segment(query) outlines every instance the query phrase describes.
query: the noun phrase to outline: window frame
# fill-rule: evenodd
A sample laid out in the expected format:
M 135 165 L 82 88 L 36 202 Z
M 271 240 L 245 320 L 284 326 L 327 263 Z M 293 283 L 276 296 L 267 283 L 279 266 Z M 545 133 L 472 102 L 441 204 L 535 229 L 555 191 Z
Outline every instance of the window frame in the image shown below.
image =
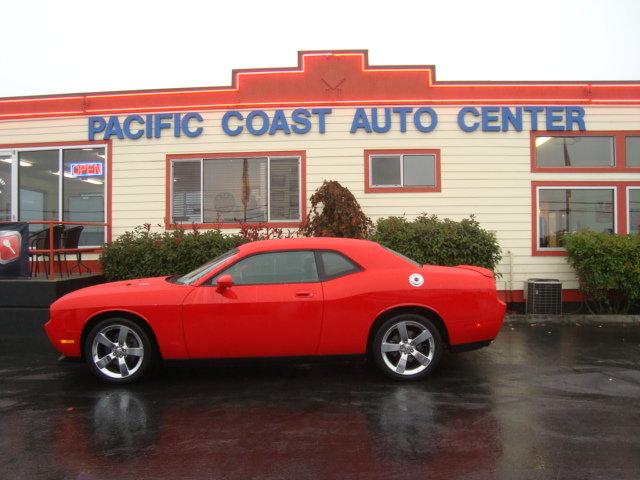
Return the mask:
M 306 180 L 306 151 L 300 150 L 289 150 L 287 151 L 262 151 L 240 152 L 227 152 L 172 154 L 166 155 L 165 221 L 165 229 L 189 229 L 195 226 L 201 228 L 238 229 L 244 226 L 255 226 L 264 225 L 274 228 L 298 228 L 306 221 L 307 209 Z M 233 158 L 260 158 L 267 157 L 267 194 L 269 205 L 267 209 L 268 220 L 264 222 L 230 223 L 224 223 L 204 222 L 204 202 L 203 187 L 204 179 L 203 172 L 204 160 L 226 159 Z M 299 187 L 299 201 L 300 215 L 298 220 L 270 219 L 270 202 L 271 190 L 270 167 L 271 159 L 288 158 L 298 157 L 299 163 L 298 175 Z M 180 223 L 173 223 L 173 207 L 172 203 L 173 195 L 173 173 L 172 164 L 177 161 L 200 161 L 200 176 L 201 210 L 200 222 Z
M 627 166 L 627 138 L 640 138 L 640 131 L 628 131 L 624 133 L 624 137 L 622 141 L 624 146 L 624 155 L 625 165 L 628 171 L 640 171 L 640 165 L 634 166 Z
M 613 212 L 612 210 L 614 233 L 618 233 L 619 229 L 619 223 L 617 219 L 618 208 L 617 201 L 617 187 L 608 185 L 604 186 L 586 186 L 583 185 L 579 186 L 538 186 L 536 193 L 537 198 L 536 211 L 536 225 L 539 226 L 540 218 L 540 190 L 610 190 L 613 194 Z M 538 251 L 551 252 L 561 252 L 565 251 L 564 247 L 541 247 L 539 235 L 536 233 L 536 247 Z
M 200 219 L 202 222 L 204 214 L 203 210 L 204 206 L 204 197 L 203 192 L 204 188 L 203 181 L 204 165 L 203 158 L 185 158 L 180 160 L 181 163 L 197 163 L 199 167 L 200 182 Z M 170 174 L 169 183 L 170 181 L 169 190 L 170 190 L 169 195 L 168 204 L 170 208 L 168 221 L 171 225 L 176 224 L 173 220 L 173 193 L 174 195 L 173 168 L 174 162 L 170 162 L 169 168 Z M 176 225 L 192 225 L 194 222 L 180 222 Z
M 72 141 L 50 142 L 5 144 L 0 144 L 0 151 L 12 152 L 11 174 L 12 188 L 11 194 L 12 210 L 12 221 L 19 221 L 19 170 L 18 165 L 20 152 L 58 150 L 58 168 L 63 172 L 64 150 L 70 150 L 86 148 L 105 148 L 104 184 L 105 240 L 108 243 L 112 241 L 112 140 L 98 140 L 96 141 Z M 59 174 L 58 183 L 58 220 L 51 220 L 63 222 L 64 206 L 64 176 Z M 83 248 L 93 248 L 98 251 L 101 245 L 82 247 Z
M 18 194 L 19 189 L 18 184 L 18 169 L 16 165 L 18 161 L 18 157 L 17 152 L 13 149 L 8 149 L 0 148 L 0 154 L 8 154 L 12 162 L 8 163 L 9 167 L 9 179 L 11 191 L 10 192 L 9 202 L 10 206 L 9 217 L 10 218 L 4 221 L 12 222 L 17 221 L 17 212 L 19 211 L 18 202 L 19 197 Z
M 530 131 L 530 171 L 533 173 L 599 173 L 622 172 L 640 172 L 640 166 L 627 166 L 626 161 L 626 137 L 640 137 L 640 130 L 621 130 L 617 131 L 605 130 L 595 130 L 591 131 Z M 613 137 L 613 154 L 614 166 L 590 166 L 586 167 L 572 166 L 565 167 L 561 166 L 544 167 L 538 166 L 537 160 L 536 139 L 539 137 Z
M 531 248 L 532 256 L 567 256 L 566 250 L 562 247 L 539 247 L 538 229 L 539 215 L 539 190 L 546 188 L 569 189 L 583 188 L 590 189 L 600 189 L 609 188 L 614 190 L 614 233 L 624 235 L 628 233 L 629 218 L 628 211 L 628 192 L 629 188 L 640 187 L 640 181 L 532 181 L 531 186 Z
M 635 232 L 632 232 L 630 227 L 631 225 L 631 219 L 630 196 L 630 190 L 640 190 L 640 184 L 638 185 L 626 185 L 626 191 L 625 189 L 626 199 L 625 197 L 626 205 L 625 203 L 626 211 L 626 218 L 627 234 L 631 234 Z M 636 233 L 640 233 L 640 231 Z
M 440 149 L 364 149 L 364 193 L 402 193 L 441 192 L 441 172 Z M 391 186 L 387 187 L 381 186 L 373 186 L 371 177 L 372 173 L 371 162 L 372 157 L 379 156 L 394 156 L 399 154 L 401 163 L 400 168 L 402 182 L 404 168 L 402 156 L 407 155 L 432 155 L 435 157 L 434 166 L 434 186 Z

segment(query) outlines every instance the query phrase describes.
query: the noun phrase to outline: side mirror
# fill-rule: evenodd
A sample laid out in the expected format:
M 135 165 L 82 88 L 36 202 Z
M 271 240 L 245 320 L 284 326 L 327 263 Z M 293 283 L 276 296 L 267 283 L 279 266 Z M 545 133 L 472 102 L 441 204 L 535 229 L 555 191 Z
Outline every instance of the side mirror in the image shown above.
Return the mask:
M 232 276 L 228 274 L 224 274 L 217 279 L 217 290 L 219 291 L 223 291 L 233 286 L 233 280 Z

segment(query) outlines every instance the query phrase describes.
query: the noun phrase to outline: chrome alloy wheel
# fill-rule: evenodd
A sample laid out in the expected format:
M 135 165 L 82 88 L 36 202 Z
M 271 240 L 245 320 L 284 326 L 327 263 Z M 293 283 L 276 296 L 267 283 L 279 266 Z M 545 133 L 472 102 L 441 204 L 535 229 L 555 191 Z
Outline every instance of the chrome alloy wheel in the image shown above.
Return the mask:
M 141 337 L 130 327 L 120 324 L 111 324 L 101 329 L 96 335 L 93 340 L 91 348 L 93 362 L 97 369 L 104 375 L 110 378 L 119 379 L 124 379 L 136 373 L 140 368 L 143 362 L 144 356 L 144 347 Z
M 430 331 L 421 323 L 410 321 L 402 321 L 392 325 L 385 333 L 380 347 L 383 361 L 390 370 L 400 375 L 409 376 L 415 375 L 426 369 L 432 361 L 435 350 L 435 341 Z

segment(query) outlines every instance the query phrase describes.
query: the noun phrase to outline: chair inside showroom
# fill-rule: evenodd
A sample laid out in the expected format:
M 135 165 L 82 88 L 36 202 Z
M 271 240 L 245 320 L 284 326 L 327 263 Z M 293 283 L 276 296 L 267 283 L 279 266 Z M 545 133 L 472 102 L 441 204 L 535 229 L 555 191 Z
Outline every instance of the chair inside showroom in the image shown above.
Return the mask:
M 54 225 L 52 229 L 48 227 L 30 236 L 30 250 L 36 250 L 36 252 L 30 252 L 31 261 L 30 276 L 36 276 L 40 273 L 39 270 L 40 261 L 42 262 L 44 271 L 46 278 L 49 278 L 50 251 L 44 251 L 50 249 L 50 232 L 53 231 L 53 246 L 54 250 L 61 248 L 64 229 L 64 225 Z M 60 252 L 54 252 L 53 254 L 56 258 L 58 265 L 58 270 L 62 275 L 62 261 Z
M 80 238 L 84 228 L 83 226 L 75 226 L 66 230 L 63 239 L 63 243 L 65 251 L 64 256 L 65 264 L 67 268 L 67 275 L 71 275 L 77 268 L 78 274 L 82 274 L 84 268 L 88 274 L 92 270 L 82 262 L 82 252 L 78 251 L 74 252 L 67 252 L 66 250 L 79 248 Z M 76 260 L 75 264 L 69 269 L 67 261 L 67 254 L 75 254 Z
M 220 192 L 214 196 L 214 210 L 217 216 L 217 221 L 238 221 L 240 211 L 237 206 L 235 198 L 231 192 Z
M 38 258 L 40 254 L 32 251 L 37 249 L 38 245 L 43 244 L 44 242 L 45 229 L 43 229 L 38 231 L 30 233 L 28 240 L 29 249 L 30 271 L 30 276 L 37 276 L 39 269 Z

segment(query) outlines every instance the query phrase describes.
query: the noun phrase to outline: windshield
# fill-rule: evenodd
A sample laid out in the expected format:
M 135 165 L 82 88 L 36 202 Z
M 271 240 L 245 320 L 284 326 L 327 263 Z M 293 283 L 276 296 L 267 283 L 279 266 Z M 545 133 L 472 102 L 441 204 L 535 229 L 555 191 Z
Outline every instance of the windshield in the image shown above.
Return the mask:
M 220 255 L 209 262 L 182 276 L 170 280 L 173 282 L 179 284 L 185 284 L 190 285 L 211 272 L 232 256 L 238 253 L 238 249 L 233 249 Z
M 390 252 L 417 267 L 423 267 L 419 263 L 412 259 L 402 254 L 387 247 L 382 246 L 384 249 Z

